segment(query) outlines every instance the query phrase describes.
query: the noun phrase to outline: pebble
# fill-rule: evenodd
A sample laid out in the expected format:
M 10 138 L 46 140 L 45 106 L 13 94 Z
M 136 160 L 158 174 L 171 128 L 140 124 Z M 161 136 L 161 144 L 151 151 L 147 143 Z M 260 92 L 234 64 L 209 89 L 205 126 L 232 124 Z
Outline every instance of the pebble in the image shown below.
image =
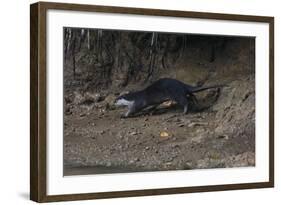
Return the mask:
M 86 113 L 83 113 L 78 116 L 82 117 L 86 116 Z
M 172 147 L 174 148 L 180 148 L 180 146 L 181 145 L 177 144 Z
M 106 166 L 109 167 L 113 164 L 110 162 L 106 162 Z
M 216 138 L 221 139 L 223 139 L 228 140 L 229 138 L 229 136 L 227 135 L 220 135 Z
M 192 162 L 186 162 L 184 166 L 184 169 L 191 169 L 192 167 Z
M 187 126 L 189 127 L 202 126 L 208 125 L 208 123 L 206 122 L 192 122 Z

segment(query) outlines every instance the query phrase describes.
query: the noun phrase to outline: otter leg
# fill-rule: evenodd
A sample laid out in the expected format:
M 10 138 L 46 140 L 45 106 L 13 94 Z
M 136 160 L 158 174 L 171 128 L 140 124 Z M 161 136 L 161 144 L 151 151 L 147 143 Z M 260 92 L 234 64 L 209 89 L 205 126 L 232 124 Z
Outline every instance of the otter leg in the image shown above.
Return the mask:
M 133 114 L 134 112 L 135 114 L 135 109 L 133 108 L 129 108 L 128 110 L 122 117 L 126 118 Z
M 147 111 L 149 113 L 153 114 L 156 109 L 158 105 L 153 105 L 144 110 Z
M 123 115 L 120 117 L 126 118 L 139 111 L 140 110 L 137 106 L 133 104 L 134 105 L 127 107 L 129 108 L 127 112 Z
M 186 114 L 188 110 L 188 102 L 187 98 L 183 95 L 184 96 L 179 96 L 175 98 L 175 101 L 184 108 L 183 114 Z
M 195 95 L 191 93 L 190 95 L 189 93 L 190 98 L 193 102 L 193 103 L 195 106 L 198 105 L 198 101 Z
M 184 104 L 184 109 L 183 114 L 187 114 L 188 108 L 188 104 L 186 104 L 185 106 Z

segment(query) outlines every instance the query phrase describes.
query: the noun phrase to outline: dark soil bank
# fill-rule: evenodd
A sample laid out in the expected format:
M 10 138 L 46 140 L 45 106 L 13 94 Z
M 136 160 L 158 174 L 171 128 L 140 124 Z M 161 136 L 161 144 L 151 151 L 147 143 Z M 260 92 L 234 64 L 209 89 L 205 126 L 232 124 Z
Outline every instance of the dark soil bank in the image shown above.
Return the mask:
M 89 89 L 89 85 L 77 77 L 73 79 L 71 73 L 71 63 L 65 63 L 64 126 L 64 174 L 67 175 L 149 171 L 234 167 L 255 166 L 255 87 L 254 58 L 251 53 L 254 49 L 252 40 L 240 38 L 228 41 L 225 50 L 211 60 L 204 57 L 204 46 L 201 42 L 191 44 L 187 51 L 182 54 L 181 59 L 169 67 L 158 71 L 156 79 L 163 77 L 171 77 L 193 85 L 203 82 L 204 85 L 227 84 L 222 89 L 212 89 L 196 94 L 199 104 L 191 106 L 189 113 L 183 116 L 183 109 L 171 101 L 165 102 L 152 111 L 147 110 L 129 118 L 120 118 L 121 114 L 126 112 L 126 108 L 119 108 L 114 106 L 114 99 L 127 91 L 143 89 L 152 82 L 144 83 L 137 79 L 121 86 L 113 82 L 102 89 Z M 75 69 L 79 75 L 79 63 Z

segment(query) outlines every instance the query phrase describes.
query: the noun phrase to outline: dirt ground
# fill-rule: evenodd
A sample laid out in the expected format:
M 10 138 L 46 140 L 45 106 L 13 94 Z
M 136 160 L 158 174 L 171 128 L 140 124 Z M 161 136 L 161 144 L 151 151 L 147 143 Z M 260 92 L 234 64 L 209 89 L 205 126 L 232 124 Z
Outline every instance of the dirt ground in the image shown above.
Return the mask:
M 193 169 L 255 166 L 255 110 L 253 105 L 255 101 L 254 84 L 254 79 L 242 78 L 231 82 L 224 88 L 205 91 L 198 95 L 199 104 L 192 106 L 188 114 L 182 114 L 183 109 L 172 102 L 166 102 L 153 111 L 145 111 L 131 118 L 120 118 L 121 114 L 125 112 L 127 108 L 116 108 L 113 101 L 121 93 L 93 93 L 87 92 L 83 94 L 76 92 L 68 94 L 66 98 L 64 125 L 64 174 L 66 175 L 148 171 Z
M 183 109 L 172 102 L 167 102 L 161 105 L 155 110 L 146 110 L 133 117 L 127 118 L 121 118 L 122 114 L 126 112 L 126 108 L 118 108 L 114 106 L 114 100 L 120 95 L 128 91 L 133 91 L 142 89 L 148 85 L 141 84 L 141 80 L 132 80 L 126 85 L 120 84 L 118 80 L 123 79 L 121 71 L 114 72 L 105 87 L 98 85 L 104 85 L 97 74 L 90 76 L 89 81 L 85 80 L 86 71 L 84 65 L 77 64 L 76 73 L 76 78 L 73 77 L 71 58 L 64 63 L 64 174 L 69 175 L 148 171 L 240 167 L 255 166 L 255 47 L 254 39 L 242 38 L 229 39 L 221 50 L 217 52 L 214 61 L 209 60 L 210 48 L 207 39 L 200 38 L 189 42 L 188 47 L 175 62 L 171 56 L 167 60 L 169 67 L 159 69 L 154 80 L 164 77 L 170 77 L 192 85 L 204 84 L 202 86 L 225 84 L 221 89 L 213 89 L 202 92 L 196 93 L 199 103 L 192 106 L 187 115 L 182 115 Z M 89 54 L 89 59 L 93 58 Z

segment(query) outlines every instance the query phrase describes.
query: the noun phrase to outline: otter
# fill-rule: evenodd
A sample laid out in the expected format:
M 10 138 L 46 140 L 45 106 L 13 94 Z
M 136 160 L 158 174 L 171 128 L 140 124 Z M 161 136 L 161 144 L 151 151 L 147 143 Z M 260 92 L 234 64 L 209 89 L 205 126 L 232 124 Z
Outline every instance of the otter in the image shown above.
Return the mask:
M 208 89 L 221 87 L 224 85 L 215 85 L 206 87 L 202 87 L 192 86 L 184 83 L 178 80 L 169 78 L 161 78 L 153 83 L 149 86 L 142 90 L 122 95 L 118 97 L 115 101 L 115 106 L 128 106 L 128 111 L 121 117 L 128 117 L 150 106 L 156 106 L 168 100 L 172 100 L 176 102 L 183 107 L 183 113 L 186 114 L 188 110 L 189 99 L 194 100 L 192 101 L 197 102 L 196 96 L 192 93 L 203 91 Z

